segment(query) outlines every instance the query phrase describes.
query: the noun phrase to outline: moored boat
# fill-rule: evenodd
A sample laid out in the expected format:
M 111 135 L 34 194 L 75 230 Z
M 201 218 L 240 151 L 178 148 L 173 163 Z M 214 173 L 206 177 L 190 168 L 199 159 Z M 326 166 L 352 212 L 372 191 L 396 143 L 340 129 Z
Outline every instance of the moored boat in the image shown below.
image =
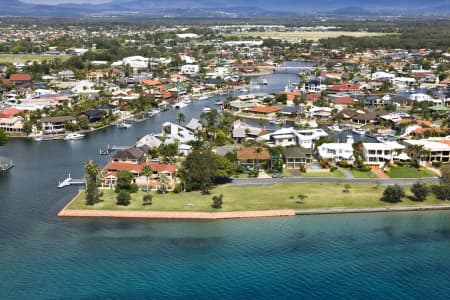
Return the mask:
M 71 134 L 67 134 L 64 136 L 64 140 L 78 140 L 84 138 L 85 136 L 84 134 L 76 133 L 69 133 Z

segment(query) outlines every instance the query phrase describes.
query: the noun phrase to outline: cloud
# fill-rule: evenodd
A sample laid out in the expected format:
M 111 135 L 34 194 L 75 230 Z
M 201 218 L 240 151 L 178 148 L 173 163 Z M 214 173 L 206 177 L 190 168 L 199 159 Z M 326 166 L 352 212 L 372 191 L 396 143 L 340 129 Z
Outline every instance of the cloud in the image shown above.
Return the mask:
M 36 4 L 46 4 L 53 5 L 65 3 L 78 3 L 76 4 L 85 3 L 101 3 L 110 2 L 111 0 L 66 0 L 21 0 L 22 2 Z

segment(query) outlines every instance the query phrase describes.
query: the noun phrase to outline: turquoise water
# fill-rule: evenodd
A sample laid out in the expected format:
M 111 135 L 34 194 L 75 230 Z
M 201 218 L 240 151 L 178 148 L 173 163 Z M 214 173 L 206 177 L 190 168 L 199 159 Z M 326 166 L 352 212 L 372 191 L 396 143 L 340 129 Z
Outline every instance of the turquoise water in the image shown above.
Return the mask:
M 407 213 L 323 216 L 196 222 L 155 221 L 149 220 L 61 219 L 55 215 L 76 192 L 76 188 L 57 190 L 56 183 L 70 172 L 75 177 L 82 176 L 84 160 L 93 159 L 103 166 L 109 158 L 98 155 L 98 149 L 108 144 L 129 145 L 145 133 L 158 131 L 162 122 L 175 120 L 178 111 L 171 111 L 139 124 L 128 130 L 112 128 L 94 133 L 83 140 L 70 142 L 58 141 L 39 143 L 13 140 L 5 147 L 0 147 L 0 155 L 13 159 L 16 165 L 9 173 L 0 177 L 0 299 L 154 299 L 169 298 L 192 299 L 392 299 L 448 299 L 450 294 L 450 212 Z M 203 105 L 213 105 L 213 100 L 195 103 L 183 110 L 188 119 L 199 114 Z M 284 77 L 278 81 L 282 87 L 287 81 Z M 275 78 L 268 78 L 271 86 L 276 82 Z

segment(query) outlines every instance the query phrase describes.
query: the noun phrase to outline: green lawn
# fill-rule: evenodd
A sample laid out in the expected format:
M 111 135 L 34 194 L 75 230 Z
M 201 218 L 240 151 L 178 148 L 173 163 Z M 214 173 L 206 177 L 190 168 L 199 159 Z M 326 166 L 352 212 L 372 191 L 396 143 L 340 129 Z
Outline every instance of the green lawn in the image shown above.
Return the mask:
M 410 167 L 403 167 L 405 166 L 401 167 L 391 168 L 389 173 L 388 174 L 389 177 L 394 178 L 419 178 L 430 177 L 434 177 L 437 175 L 432 172 L 428 170 L 425 169 L 424 171 L 418 171 L 418 169 Z
M 394 205 L 379 201 L 384 188 L 377 188 L 372 184 L 352 184 L 349 193 L 343 193 L 344 185 L 332 183 L 282 183 L 266 186 L 242 187 L 220 186 L 214 189 L 210 195 L 203 195 L 199 192 L 195 192 L 175 194 L 171 193 L 163 195 L 152 192 L 153 198 L 153 206 L 142 206 L 143 191 L 132 195 L 132 203 L 126 207 L 116 205 L 115 192 L 108 190 L 104 191 L 103 202 L 90 206 L 85 206 L 85 196 L 84 191 L 69 205 L 68 209 L 120 210 L 161 211 L 231 211 L 254 210 L 289 209 L 349 208 L 357 208 L 418 205 L 445 205 L 444 201 L 438 200 L 431 194 L 425 202 L 415 202 L 406 198 L 400 203 Z M 213 195 L 223 194 L 223 207 L 219 210 L 215 210 L 210 207 Z M 299 193 L 308 196 L 302 203 L 297 203 Z M 410 195 L 409 187 L 404 190 Z
M 303 178 L 304 177 L 308 177 L 331 178 L 345 178 L 345 174 L 343 174 L 340 170 L 336 170 L 333 172 L 326 171 L 324 172 L 310 172 L 302 173 Z
M 25 63 L 29 61 L 35 61 L 40 62 L 44 60 L 50 61 L 57 58 L 62 60 L 63 61 L 64 61 L 71 57 L 67 55 L 54 56 L 56 55 L 49 55 L 29 54 L 0 54 L 0 63 L 15 63 L 13 62 L 21 63 Z
M 354 177 L 355 178 L 377 178 L 377 177 L 374 173 L 370 172 L 372 171 L 366 172 L 355 170 L 350 170 Z

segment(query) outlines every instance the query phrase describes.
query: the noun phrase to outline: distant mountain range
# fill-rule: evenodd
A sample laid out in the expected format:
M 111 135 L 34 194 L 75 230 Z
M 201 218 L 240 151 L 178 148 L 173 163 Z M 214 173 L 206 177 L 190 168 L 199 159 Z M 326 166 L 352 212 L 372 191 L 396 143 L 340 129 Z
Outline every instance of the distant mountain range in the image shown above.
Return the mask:
M 154 0 L 114 0 L 100 4 L 78 4 L 74 3 L 53 5 L 47 4 L 35 4 L 23 2 L 19 0 L 0 0 L 0 16 L 24 16 L 47 17 L 121 17 L 131 16 L 144 17 L 186 17 L 225 18 L 256 17 L 294 17 L 315 14 L 346 16 L 407 15 L 450 14 L 450 0 L 431 0 L 427 1 L 417 0 L 400 0 L 396 1 L 384 0 L 365 2 L 358 0 L 345 0 L 341 1 L 323 0 L 312 1 L 300 0 L 255 0 L 246 3 L 249 7 L 243 7 L 243 0 L 237 0 Z

